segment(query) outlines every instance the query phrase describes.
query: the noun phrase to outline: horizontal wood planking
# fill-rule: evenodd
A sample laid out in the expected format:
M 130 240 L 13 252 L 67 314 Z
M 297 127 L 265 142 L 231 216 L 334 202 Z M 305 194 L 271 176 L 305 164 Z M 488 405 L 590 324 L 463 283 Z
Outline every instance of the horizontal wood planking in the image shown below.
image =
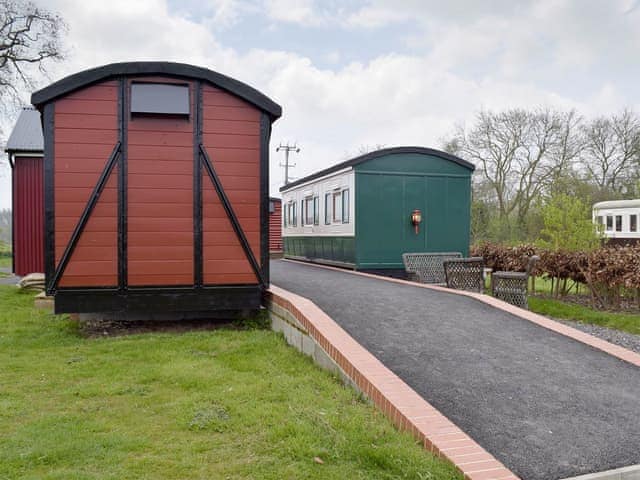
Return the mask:
M 129 188 L 142 190 L 148 188 L 154 189 L 175 190 L 185 190 L 189 191 L 193 181 L 193 176 L 189 174 L 184 174 L 184 165 L 181 174 L 176 173 L 171 175 L 152 171 L 147 173 L 138 173 L 136 169 L 129 176 Z M 171 193 L 167 191 L 167 197 L 171 198 Z
M 127 174 L 128 194 L 128 283 L 133 286 L 156 285 L 193 285 L 193 116 L 184 119 L 179 118 L 144 116 L 132 116 L 128 125 L 128 170 Z M 144 81 L 162 81 L 162 77 L 153 80 L 144 77 Z M 190 83 L 191 98 L 193 102 L 193 89 Z M 163 78 L 170 83 L 175 83 L 173 79 Z
M 80 199 L 89 198 L 95 185 L 84 187 L 56 188 L 55 192 L 56 196 L 56 207 L 59 203 L 78 203 L 84 206 L 86 202 L 82 203 L 82 200 L 77 200 Z M 110 203 L 117 203 L 117 190 L 115 186 L 111 189 L 108 183 L 103 190 L 101 196 L 101 200 Z M 114 170 L 117 170 L 117 166 Z
M 81 172 L 86 170 L 74 168 L 72 170 L 71 167 L 83 167 L 80 163 L 74 161 L 77 159 L 83 160 L 88 159 L 100 159 L 106 162 L 110 155 L 115 144 L 111 145 L 104 145 L 100 144 L 96 145 L 56 143 L 56 149 L 55 153 L 56 161 L 54 167 L 57 171 L 67 170 Z
M 64 100 L 67 101 L 88 100 L 86 99 L 95 100 L 111 101 L 115 98 L 117 98 L 118 85 L 118 81 L 107 81 L 80 89 L 65 95 Z
M 234 135 L 230 134 L 208 133 L 203 133 L 203 143 L 206 145 L 215 145 L 222 148 L 238 148 L 242 149 L 259 151 L 260 143 L 260 135 Z
M 114 104 L 113 101 L 88 99 L 84 100 L 71 100 L 66 98 L 62 98 L 56 102 L 56 114 L 80 114 L 85 115 L 89 114 L 98 115 L 111 115 L 116 112 L 117 104 Z
M 167 117 L 158 117 L 148 116 L 144 117 L 138 116 L 133 116 L 130 121 L 128 131 L 145 132 L 164 132 L 169 131 L 173 132 L 192 133 L 192 124 L 188 117 L 175 118 Z
M 78 243 L 77 247 L 75 248 L 73 256 L 75 261 L 96 260 L 108 260 L 117 257 L 117 250 L 112 238 L 100 236 L 100 239 L 107 239 L 103 242 L 92 242 L 90 237 L 83 235 L 82 241 Z M 63 254 L 64 247 L 56 247 L 56 256 Z
M 155 247 L 170 246 L 188 246 L 189 242 L 193 237 L 193 232 L 184 232 L 168 231 L 160 233 L 156 232 L 133 231 L 128 233 L 129 247 L 130 250 L 140 247 L 141 248 L 149 248 L 149 244 Z
M 188 286 L 193 284 L 193 274 L 161 273 L 142 274 L 134 273 L 130 271 L 128 276 L 128 280 L 131 285 L 142 286 Z
M 168 195 L 166 189 L 160 188 L 128 188 L 128 200 L 130 205 L 136 203 L 146 203 L 157 204 L 169 202 L 176 203 L 187 204 L 191 205 L 193 202 L 193 196 L 191 191 L 182 189 L 173 189 Z
M 157 209 L 156 216 L 151 217 L 136 215 L 129 215 L 129 232 L 155 232 L 160 233 L 168 231 L 181 232 L 193 232 L 193 221 L 192 217 L 164 217 L 160 215 L 161 211 Z M 189 246 L 190 242 L 186 242 L 184 246 Z M 146 247 L 153 248 L 153 243 Z
M 160 259 L 171 260 L 182 260 L 189 257 L 191 254 L 191 248 L 187 246 L 177 246 L 172 244 L 170 245 L 164 245 L 142 246 L 129 247 L 129 251 L 137 260 L 156 260 Z
M 103 114 L 99 115 L 93 114 L 83 114 L 57 113 L 55 121 L 55 127 L 62 129 L 84 128 L 85 129 L 97 129 L 110 130 L 117 129 L 117 114 Z M 83 117 L 81 123 L 79 123 L 79 117 Z
M 118 139 L 117 122 L 117 82 L 105 82 L 82 89 L 56 100 L 54 125 L 55 245 L 56 264 L 62 255 L 116 144 Z M 116 286 L 117 279 L 117 168 L 114 168 L 78 241 L 59 284 L 61 287 L 98 286 Z
M 207 125 L 207 133 L 212 134 L 250 135 L 256 135 L 256 133 L 260 131 L 259 121 L 233 120 L 211 119 L 206 121 Z
M 64 274 L 65 277 L 82 276 L 89 276 L 93 275 L 97 276 L 117 278 L 116 272 L 117 270 L 117 258 L 112 258 L 104 260 L 89 260 L 77 261 L 72 258 L 67 267 Z
M 204 268 L 206 272 L 213 274 L 238 273 L 247 274 L 251 274 L 255 281 L 255 276 L 252 271 L 250 266 L 248 268 L 248 262 L 243 259 L 238 259 L 230 258 L 228 259 L 207 259 L 204 263 Z
M 232 225 L 212 184 L 208 181 L 203 183 L 203 220 L 202 224 L 203 236 L 203 279 L 206 286 L 218 283 L 230 284 L 239 283 L 246 283 L 248 277 L 250 283 L 255 283 L 257 280 L 240 242 L 235 233 Z M 226 273 L 241 274 L 233 277 L 225 277 Z M 223 262 L 232 262 L 234 266 L 231 271 L 228 264 Z
M 188 218 L 193 213 L 193 208 L 191 203 L 141 203 L 130 203 L 129 208 L 129 214 L 133 216 L 137 216 L 149 218 Z
M 139 145 L 130 145 L 128 147 L 128 154 L 130 158 L 134 158 L 137 160 L 151 160 L 160 162 L 165 160 L 174 161 L 179 161 L 193 154 L 193 145 L 183 146 L 164 146 L 160 149 L 147 148 L 149 146 Z
M 55 128 L 55 139 L 56 143 L 69 143 L 75 145 L 80 144 L 103 145 L 111 145 L 112 149 L 117 141 L 117 129 L 108 130 L 104 129 L 69 128 L 68 128 Z
M 149 132 L 138 130 L 139 131 L 129 130 L 129 145 L 134 146 L 146 146 L 155 151 L 166 146 L 176 146 L 181 147 L 192 145 L 193 137 L 192 132 L 170 132 L 172 131 L 161 132 L 155 131 Z
M 260 261 L 260 116 L 260 112 L 246 102 L 224 91 L 206 86 L 203 90 L 203 141 L 224 190 L 243 230 L 255 258 Z M 257 280 L 243 250 L 236 248 L 240 244 L 229 245 L 229 235 L 230 224 L 210 180 L 204 180 L 203 185 L 203 217 L 204 279 L 207 284 L 218 282 L 228 281 L 234 283 L 253 283 Z M 216 248 L 215 242 L 225 242 L 231 249 Z
M 256 278 L 254 273 L 225 273 L 207 272 L 205 279 L 205 284 L 210 285 L 225 285 L 252 284 L 256 284 Z
M 207 212 L 203 214 L 203 218 L 228 218 L 224 209 L 220 203 L 213 199 L 213 194 L 206 199 L 208 205 Z M 251 218 L 254 214 L 256 208 L 258 208 L 258 204 L 241 204 L 234 206 L 234 211 L 239 218 L 244 217 Z
M 102 276 L 100 275 L 90 274 L 92 275 L 81 275 L 65 276 L 60 280 L 59 285 L 61 287 L 117 287 L 117 276 L 109 275 Z
M 204 109 L 203 116 L 204 121 L 216 120 L 247 121 L 259 122 L 261 114 L 259 110 L 251 107 L 247 108 L 243 108 L 223 106 L 209 106 Z
M 164 259 L 162 258 L 148 259 L 133 257 L 133 260 L 130 254 L 129 259 L 129 269 L 130 275 L 159 275 L 172 274 L 193 275 L 193 261 L 181 259 Z M 158 284 L 156 281 L 154 284 Z

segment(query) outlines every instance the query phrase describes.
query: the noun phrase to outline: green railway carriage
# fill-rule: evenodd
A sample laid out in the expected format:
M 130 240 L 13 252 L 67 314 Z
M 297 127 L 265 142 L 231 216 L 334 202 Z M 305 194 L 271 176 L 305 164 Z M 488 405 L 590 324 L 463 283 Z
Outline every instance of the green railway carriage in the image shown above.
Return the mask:
M 471 177 L 475 167 L 470 163 L 442 151 L 421 147 L 396 147 L 374 151 L 328 168 L 282 187 L 283 237 L 285 258 L 299 259 L 362 270 L 377 271 L 393 275 L 403 272 L 402 253 L 457 251 L 468 256 L 470 228 Z

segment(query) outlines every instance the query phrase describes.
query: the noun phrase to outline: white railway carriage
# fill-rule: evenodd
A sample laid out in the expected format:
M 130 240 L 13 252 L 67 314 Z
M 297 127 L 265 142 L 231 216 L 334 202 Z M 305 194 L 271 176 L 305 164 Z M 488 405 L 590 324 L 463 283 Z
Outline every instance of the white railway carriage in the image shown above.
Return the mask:
M 605 201 L 594 204 L 593 209 L 593 220 L 595 224 L 602 225 L 602 230 L 606 239 L 615 243 L 624 243 L 637 242 L 640 238 L 639 222 L 640 212 L 640 199 L 634 199 L 632 200 L 625 200 Z

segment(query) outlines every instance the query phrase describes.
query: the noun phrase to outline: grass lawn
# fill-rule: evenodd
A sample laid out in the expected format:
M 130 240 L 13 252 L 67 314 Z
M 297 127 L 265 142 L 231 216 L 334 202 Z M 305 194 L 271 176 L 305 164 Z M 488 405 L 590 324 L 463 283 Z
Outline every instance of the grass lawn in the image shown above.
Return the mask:
M 636 334 L 640 334 L 640 315 L 635 314 L 611 312 L 596 310 L 585 306 L 568 303 L 554 299 L 531 296 L 529 298 L 529 305 L 531 310 L 537 313 L 557 318 L 573 320 L 599 325 L 624 331 Z
M 408 435 L 400 433 L 377 411 L 331 375 L 317 368 L 309 359 L 286 345 L 282 337 L 268 330 L 225 329 L 184 333 L 151 333 L 118 337 L 85 338 L 79 334 L 77 325 L 63 316 L 56 316 L 33 309 L 33 294 L 18 293 L 13 287 L 0 287 L 0 478 L 5 479 L 233 479 L 244 478 L 269 479 L 462 479 L 450 464 L 433 458 Z

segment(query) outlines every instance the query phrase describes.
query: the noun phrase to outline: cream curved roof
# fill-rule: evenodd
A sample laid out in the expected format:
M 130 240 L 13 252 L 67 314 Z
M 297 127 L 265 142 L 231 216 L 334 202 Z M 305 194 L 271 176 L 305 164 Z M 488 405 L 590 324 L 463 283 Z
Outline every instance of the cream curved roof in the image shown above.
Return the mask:
M 640 199 L 633 199 L 629 200 L 622 200 L 604 201 L 593 204 L 593 209 L 606 209 L 625 208 L 640 207 Z

